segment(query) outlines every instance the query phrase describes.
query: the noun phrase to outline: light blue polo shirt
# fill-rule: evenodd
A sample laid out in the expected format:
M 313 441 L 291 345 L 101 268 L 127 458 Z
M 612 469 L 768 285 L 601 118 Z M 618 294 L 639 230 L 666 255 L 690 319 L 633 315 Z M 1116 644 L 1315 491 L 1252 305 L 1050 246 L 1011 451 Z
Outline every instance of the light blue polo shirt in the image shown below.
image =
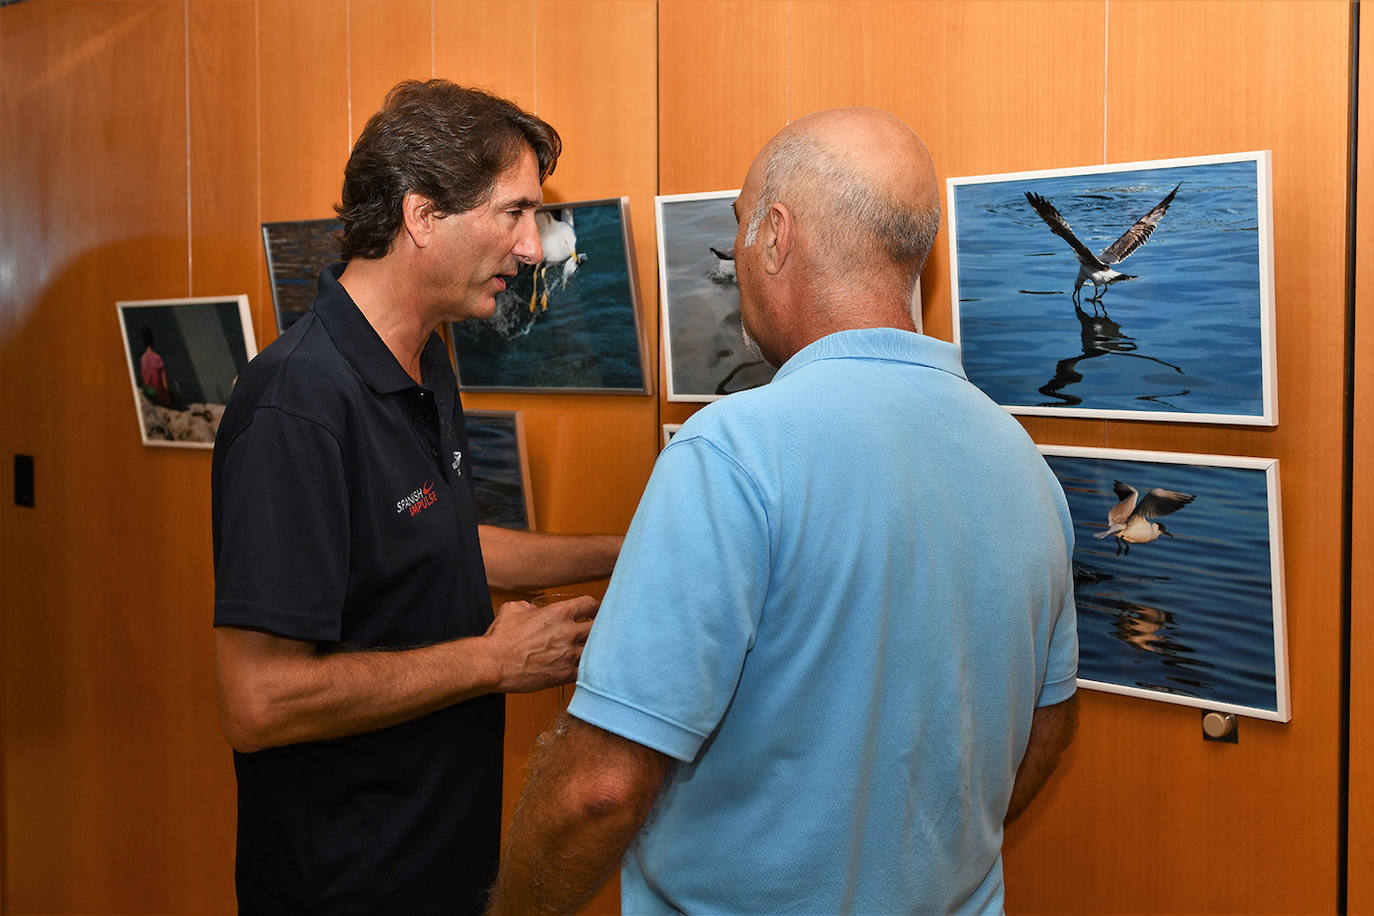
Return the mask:
M 795 354 L 768 385 L 710 404 L 685 423 L 658 459 L 586 647 L 571 714 L 681 760 L 623 866 L 623 908 L 626 913 L 993 911 L 1002 909 L 1001 826 L 1035 706 L 1059 703 L 1073 694 L 1077 662 L 1070 516 L 1057 480 L 1019 424 L 965 380 L 954 345 L 896 329 L 867 329 L 829 335 Z

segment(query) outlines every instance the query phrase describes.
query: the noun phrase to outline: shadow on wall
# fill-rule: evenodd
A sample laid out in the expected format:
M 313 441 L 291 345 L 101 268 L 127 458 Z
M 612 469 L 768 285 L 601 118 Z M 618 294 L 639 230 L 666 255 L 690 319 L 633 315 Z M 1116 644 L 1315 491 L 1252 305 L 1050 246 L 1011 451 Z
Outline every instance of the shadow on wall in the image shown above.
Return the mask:
M 162 298 L 183 294 L 186 264 L 185 238 L 143 238 L 102 245 L 67 261 L 29 296 L 16 276 L 11 332 L 0 344 L 5 384 L 0 413 L 5 468 L 16 452 L 35 456 L 35 508 L 16 508 L 6 492 L 0 502 L 0 666 L 3 670 L 7 843 L 7 901 L 16 909 L 232 910 L 234 787 L 230 752 L 219 729 L 214 687 L 209 451 L 143 446 L 115 300 Z

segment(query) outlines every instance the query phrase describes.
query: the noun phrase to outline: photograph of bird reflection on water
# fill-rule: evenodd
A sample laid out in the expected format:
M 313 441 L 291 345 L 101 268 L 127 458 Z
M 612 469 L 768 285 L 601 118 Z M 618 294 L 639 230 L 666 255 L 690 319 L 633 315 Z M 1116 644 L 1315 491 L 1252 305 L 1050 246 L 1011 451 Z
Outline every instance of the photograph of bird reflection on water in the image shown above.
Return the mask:
M 1272 424 L 1272 300 L 1267 153 L 1250 153 L 1197 164 L 1045 172 L 952 179 L 949 184 L 954 323 L 968 377 L 997 402 L 1017 412 L 1086 415 L 1126 411 L 1147 413 L 1142 419 Z
M 1287 721 L 1286 665 L 1283 650 L 1283 598 L 1276 460 L 1041 446 L 1041 450 L 1065 491 L 1076 533 L 1073 563 L 1080 643 L 1079 679 L 1087 686 L 1147 691 L 1153 698 L 1202 707 L 1231 703 L 1258 717 Z

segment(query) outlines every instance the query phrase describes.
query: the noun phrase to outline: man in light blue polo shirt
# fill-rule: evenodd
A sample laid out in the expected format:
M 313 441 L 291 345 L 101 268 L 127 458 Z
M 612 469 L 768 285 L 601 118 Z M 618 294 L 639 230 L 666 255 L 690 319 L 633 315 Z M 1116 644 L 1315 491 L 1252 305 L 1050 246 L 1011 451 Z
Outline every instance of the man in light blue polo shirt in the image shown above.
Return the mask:
M 956 347 L 916 332 L 909 304 L 940 218 L 937 182 L 924 144 L 901 120 L 875 109 L 836 109 L 803 117 L 773 138 L 754 162 L 735 205 L 740 227 L 735 249 L 745 328 L 778 371 L 771 384 L 711 404 L 684 424 L 655 466 L 583 657 L 568 716 L 543 743 L 513 823 L 492 907 L 497 912 L 564 912 L 581 907 L 623 857 L 622 892 L 625 913 L 999 911 L 1003 903 L 1002 830 L 1040 788 L 1072 736 L 1077 649 L 1072 591 L 1070 516 L 1056 480 L 1021 426 L 965 380 Z

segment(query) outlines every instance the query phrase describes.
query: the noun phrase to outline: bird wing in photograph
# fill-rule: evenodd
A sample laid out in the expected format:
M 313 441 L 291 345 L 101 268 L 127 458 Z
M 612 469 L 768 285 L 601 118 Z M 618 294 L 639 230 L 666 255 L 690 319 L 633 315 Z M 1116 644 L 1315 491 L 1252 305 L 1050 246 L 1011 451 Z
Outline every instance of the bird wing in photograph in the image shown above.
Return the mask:
M 1107 264 L 1117 263 L 1125 259 L 1148 240 L 1168 209 L 1181 185 L 1181 181 L 1169 194 L 1101 253 L 1101 260 Z
M 1076 236 L 1067 221 L 1047 199 L 1033 192 L 1027 191 L 1025 197 L 1035 211 L 1053 232 L 1066 241 L 1075 252 L 1081 262 L 1099 269 L 1105 268 L 1106 264 L 1081 241 Z
M 1138 494 L 1136 489 L 1116 479 L 1113 483 L 1113 490 L 1119 501 L 1108 511 L 1108 526 L 1105 530 L 1093 533 L 1095 538 L 1100 539 L 1115 535 L 1124 529 L 1136 506 Z
M 1153 488 L 1140 501 L 1132 514 L 1151 519 L 1169 514 L 1181 508 L 1194 500 L 1195 495 L 1159 488 Z
M 1114 481 L 1113 490 L 1119 501 L 1109 512 L 1108 519 L 1109 525 L 1124 524 L 1135 508 L 1138 497 L 1138 490 L 1120 481 Z

